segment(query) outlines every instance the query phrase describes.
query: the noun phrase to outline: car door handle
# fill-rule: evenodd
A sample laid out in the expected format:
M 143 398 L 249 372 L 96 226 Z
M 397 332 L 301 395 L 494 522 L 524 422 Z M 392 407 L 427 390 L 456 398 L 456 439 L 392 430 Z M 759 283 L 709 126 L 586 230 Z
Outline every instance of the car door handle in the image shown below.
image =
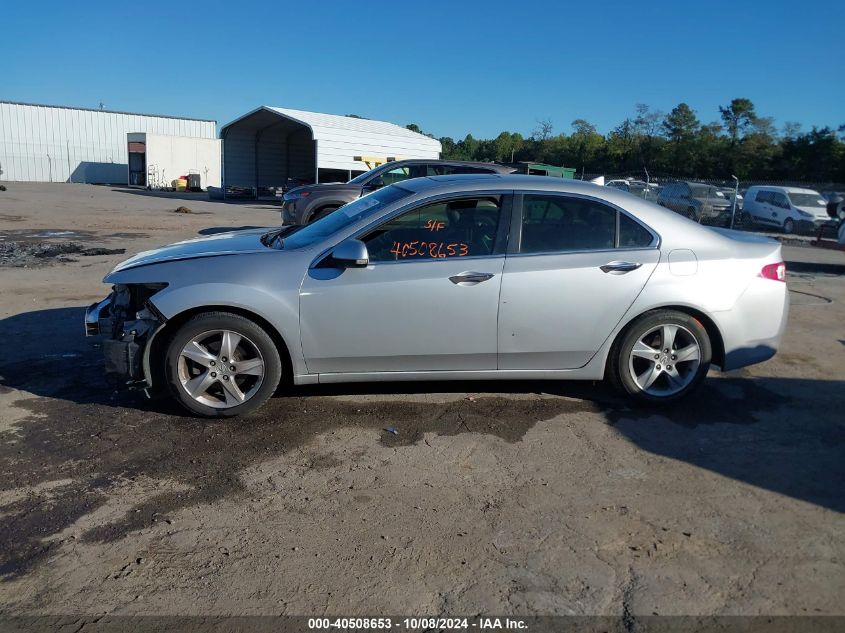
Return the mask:
M 604 273 L 618 274 L 624 274 L 637 269 L 642 266 L 640 263 L 621 261 L 613 261 L 599 267 Z
M 464 272 L 456 275 L 448 277 L 451 282 L 457 285 L 464 284 L 477 284 L 490 279 L 495 276 L 489 273 L 473 272 Z

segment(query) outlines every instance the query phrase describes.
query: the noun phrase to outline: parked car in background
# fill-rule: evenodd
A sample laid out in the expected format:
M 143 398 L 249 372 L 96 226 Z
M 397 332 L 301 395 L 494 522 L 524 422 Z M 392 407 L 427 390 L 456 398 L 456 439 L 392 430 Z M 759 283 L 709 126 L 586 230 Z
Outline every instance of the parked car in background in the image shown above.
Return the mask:
M 817 191 L 802 188 L 778 186 L 752 186 L 747 191 L 743 208 L 743 221 L 778 229 L 788 234 L 799 230 L 812 231 L 830 220 L 825 199 Z
M 729 224 L 730 220 L 731 204 L 717 187 L 702 183 L 681 181 L 667 184 L 661 190 L 657 199 L 658 204 L 700 223 Z
M 290 189 L 283 195 L 282 218 L 283 224 L 296 225 L 303 225 L 321 218 L 344 205 L 382 187 L 397 183 L 411 178 L 440 175 L 497 173 L 509 174 L 514 172 L 516 168 L 490 163 L 413 159 L 388 162 L 354 178 L 346 183 L 330 183 L 306 185 Z
M 724 196 L 728 201 L 731 206 L 733 206 L 734 197 L 736 196 L 736 209 L 737 215 L 742 210 L 742 206 L 744 201 L 744 197 L 742 193 L 738 192 L 734 189 L 729 187 L 722 187 L 718 189 Z
M 467 175 L 411 179 L 384 187 L 309 225 L 219 234 L 144 252 L 118 265 L 103 281 L 113 285 L 112 294 L 86 311 L 86 333 L 103 333 L 107 371 L 121 383 L 155 388 L 163 385 L 189 412 L 210 417 L 233 416 L 256 409 L 274 393 L 281 379 L 297 384 L 460 379 L 609 379 L 623 394 L 648 403 L 672 402 L 692 392 L 704 380 L 711 363 L 726 371 L 766 360 L 776 353 L 785 327 L 789 303 L 780 243 L 765 237 L 702 227 L 664 209 L 611 188 L 566 179 L 518 175 Z
M 826 201 L 827 214 L 831 219 L 839 221 L 845 220 L 845 192 L 828 191 L 830 192 L 822 192 L 822 196 Z
M 631 193 L 641 198 L 651 201 L 656 201 L 659 189 L 657 183 L 646 183 L 645 181 L 629 179 L 616 179 L 605 182 L 605 186 L 614 188 Z

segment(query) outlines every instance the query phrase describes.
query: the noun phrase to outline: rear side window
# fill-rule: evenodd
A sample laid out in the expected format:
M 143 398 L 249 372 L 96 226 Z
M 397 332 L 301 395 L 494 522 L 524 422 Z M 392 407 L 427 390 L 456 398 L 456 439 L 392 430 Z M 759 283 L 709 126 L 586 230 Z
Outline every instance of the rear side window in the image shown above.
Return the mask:
M 628 216 L 623 213 L 619 213 L 619 233 L 618 248 L 641 248 L 650 246 L 653 240 L 652 234 L 640 224 Z
M 771 192 L 763 190 L 756 192 L 755 201 L 757 202 L 766 203 L 771 200 Z
M 542 194 L 528 194 L 523 197 L 522 233 L 520 248 L 520 253 L 531 253 L 606 250 L 615 248 L 617 243 L 617 210 L 600 202 L 576 197 Z M 632 220 L 626 218 L 634 227 L 626 223 L 620 231 L 620 238 L 623 233 L 628 247 L 643 243 L 645 237 L 640 229 L 648 235 L 647 246 L 651 241 L 651 237 L 645 229 Z

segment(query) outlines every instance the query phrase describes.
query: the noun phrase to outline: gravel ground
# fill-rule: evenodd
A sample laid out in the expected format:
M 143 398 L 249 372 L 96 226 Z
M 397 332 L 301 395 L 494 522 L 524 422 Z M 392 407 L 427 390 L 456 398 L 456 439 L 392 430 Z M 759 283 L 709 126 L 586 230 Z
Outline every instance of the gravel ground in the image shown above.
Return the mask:
M 793 308 L 783 349 L 771 362 L 723 375 L 713 373 L 702 390 L 683 404 L 662 410 L 632 409 L 603 386 L 586 383 L 475 383 L 324 386 L 288 389 L 254 415 L 233 421 L 204 421 L 184 416 L 170 404 L 110 390 L 103 380 L 96 341 L 82 337 L 83 306 L 105 295 L 101 277 L 126 255 L 98 254 L 53 266 L 0 267 L 0 337 L 11 351 L 0 362 L 0 599 L 7 614 L 150 614 L 594 614 L 634 616 L 681 614 L 845 615 L 845 449 L 845 302 L 845 253 L 785 246 Z M 74 242 L 85 248 L 126 248 L 126 254 L 223 228 L 277 224 L 279 208 L 262 204 L 233 205 L 81 185 L 15 185 L 0 196 L 0 233 L 7 241 Z M 192 214 L 172 213 L 180 204 L 191 208 Z M 43 238 L 44 231 L 72 233 Z

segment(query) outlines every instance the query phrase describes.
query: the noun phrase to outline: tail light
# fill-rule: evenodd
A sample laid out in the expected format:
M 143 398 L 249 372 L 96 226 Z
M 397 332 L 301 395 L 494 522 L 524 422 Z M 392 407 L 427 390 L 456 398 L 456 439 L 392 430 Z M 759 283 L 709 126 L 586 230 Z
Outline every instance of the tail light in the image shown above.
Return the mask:
M 769 264 L 763 267 L 760 273 L 760 276 L 766 279 L 785 282 L 786 269 L 784 261 L 777 263 Z

